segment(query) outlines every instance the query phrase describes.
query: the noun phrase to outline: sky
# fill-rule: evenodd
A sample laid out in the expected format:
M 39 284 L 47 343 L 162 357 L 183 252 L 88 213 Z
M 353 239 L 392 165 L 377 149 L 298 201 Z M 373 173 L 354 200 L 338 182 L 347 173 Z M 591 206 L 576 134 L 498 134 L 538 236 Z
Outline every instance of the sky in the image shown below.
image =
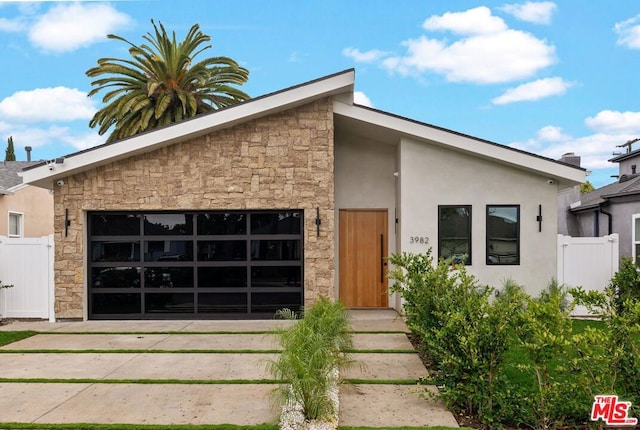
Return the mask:
M 351 68 L 356 69 L 355 94 L 356 103 L 555 159 L 570 151 L 580 156 L 594 186 L 598 187 L 614 181 L 618 166 L 608 162 L 619 145 L 640 136 L 640 2 L 633 0 L 481 1 L 461 0 L 246 0 L 239 2 L 212 0 L 52 1 L 36 2 L 0 0 L 0 149 L 4 149 L 8 138 L 12 135 L 18 160 L 26 160 L 25 145 L 33 146 L 32 159 L 52 159 L 103 143 L 107 139 L 87 124 L 102 104 L 101 94 L 88 98 L 92 85 L 85 72 L 104 57 L 128 58 L 127 44 L 105 37 L 114 33 L 138 45 L 152 28 L 151 20 L 159 21 L 181 40 L 192 25 L 198 23 L 202 31 L 211 36 L 212 47 L 199 56 L 229 56 L 250 70 L 249 81 L 241 89 L 255 97 Z

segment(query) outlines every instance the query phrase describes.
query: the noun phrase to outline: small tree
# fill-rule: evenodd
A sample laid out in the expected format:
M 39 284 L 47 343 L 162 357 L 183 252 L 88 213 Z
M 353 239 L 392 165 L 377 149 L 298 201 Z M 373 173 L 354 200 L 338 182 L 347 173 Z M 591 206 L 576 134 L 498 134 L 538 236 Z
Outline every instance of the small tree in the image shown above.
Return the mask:
M 11 135 L 8 139 L 8 145 L 5 154 L 5 161 L 16 161 L 16 158 L 14 150 L 14 145 L 13 140 Z

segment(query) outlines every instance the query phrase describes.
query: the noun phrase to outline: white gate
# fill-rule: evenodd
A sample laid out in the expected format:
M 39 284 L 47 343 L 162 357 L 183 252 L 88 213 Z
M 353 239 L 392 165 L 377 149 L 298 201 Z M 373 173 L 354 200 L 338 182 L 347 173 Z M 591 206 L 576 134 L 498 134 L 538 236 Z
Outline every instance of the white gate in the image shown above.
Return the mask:
M 619 266 L 619 238 L 617 233 L 602 237 L 574 237 L 558 235 L 558 253 L 557 280 L 559 284 L 572 287 L 581 286 L 587 291 L 591 290 L 602 291 L 607 287 L 611 279 L 618 270 Z M 585 307 L 577 307 L 572 314 L 577 315 L 588 315 Z
M 0 236 L 0 280 L 4 284 L 13 285 L 13 287 L 0 289 L 0 316 L 10 318 L 40 318 L 55 322 L 55 316 L 53 308 L 54 298 L 54 278 L 53 273 L 54 251 L 54 244 L 53 235 L 36 238 L 8 238 Z

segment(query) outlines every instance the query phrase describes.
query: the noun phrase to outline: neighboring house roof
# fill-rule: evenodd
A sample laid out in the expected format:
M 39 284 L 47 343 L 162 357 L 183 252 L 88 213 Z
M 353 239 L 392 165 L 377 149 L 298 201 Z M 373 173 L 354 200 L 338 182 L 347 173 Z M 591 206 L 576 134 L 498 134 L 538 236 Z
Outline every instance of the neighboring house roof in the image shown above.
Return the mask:
M 637 150 L 636 150 L 619 155 L 608 160 L 610 162 L 620 162 L 625 160 L 631 158 L 638 156 L 640 153 L 640 149 L 639 149 Z
M 17 174 L 24 169 L 24 168 L 39 164 L 41 161 L 34 161 L 30 162 L 22 161 L 5 161 L 0 163 L 0 194 L 10 194 L 12 193 L 11 189 L 22 184 L 23 178 Z
M 595 208 L 613 198 L 640 194 L 640 174 L 636 174 L 634 175 L 623 175 L 623 180 L 602 187 L 588 193 L 583 194 L 578 205 L 574 205 L 570 210 L 572 212 L 578 212 Z
M 378 141 L 387 138 L 397 142 L 405 136 L 463 152 L 546 176 L 570 186 L 584 182 L 585 170 L 530 153 L 377 110 L 353 104 L 355 71 L 350 69 L 225 108 L 129 138 L 68 155 L 55 161 L 40 163 L 24 171 L 24 182 L 51 189 L 56 180 L 119 160 L 158 149 L 179 142 L 207 134 L 255 119 L 294 108 L 330 96 L 334 97 L 333 109 L 337 128 L 348 129 Z

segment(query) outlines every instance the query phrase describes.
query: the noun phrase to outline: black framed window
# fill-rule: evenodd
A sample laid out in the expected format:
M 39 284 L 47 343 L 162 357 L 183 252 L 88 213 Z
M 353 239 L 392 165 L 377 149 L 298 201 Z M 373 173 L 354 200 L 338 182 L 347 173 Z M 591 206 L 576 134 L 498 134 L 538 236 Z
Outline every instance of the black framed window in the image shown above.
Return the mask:
M 88 231 L 89 315 L 90 319 L 147 318 L 213 318 L 214 314 L 248 316 L 269 316 L 285 306 L 298 311 L 303 303 L 303 210 L 256 210 L 252 211 L 198 211 L 88 212 Z
M 471 242 L 471 219 L 472 209 L 470 205 L 440 205 L 438 208 L 438 257 L 447 260 L 468 265 L 472 265 Z
M 487 205 L 486 220 L 486 261 L 487 265 L 520 265 L 520 205 Z

